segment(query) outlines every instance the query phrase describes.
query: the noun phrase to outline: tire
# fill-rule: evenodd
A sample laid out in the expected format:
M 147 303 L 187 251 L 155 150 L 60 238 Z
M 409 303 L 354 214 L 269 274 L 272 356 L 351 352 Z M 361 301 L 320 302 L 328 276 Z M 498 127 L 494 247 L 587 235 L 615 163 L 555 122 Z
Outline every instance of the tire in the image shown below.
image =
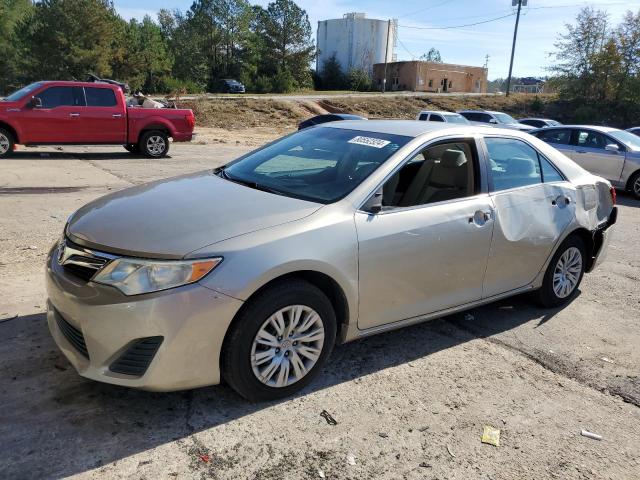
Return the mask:
M 250 401 L 266 401 L 287 397 L 307 386 L 326 363 L 335 342 L 336 332 L 336 319 L 332 304 L 324 293 L 315 286 L 300 280 L 288 280 L 276 284 L 259 293 L 245 305 L 234 320 L 225 340 L 221 361 L 222 377 L 235 391 Z M 297 324 L 301 331 L 287 335 L 297 312 L 301 313 Z M 305 356 L 320 349 L 314 360 Z M 278 336 L 278 325 L 283 336 Z M 324 332 L 324 337 L 320 339 L 320 331 Z M 304 337 L 312 340 L 295 340 Z M 303 328 L 309 322 L 313 322 L 307 328 Z M 280 311 L 281 316 L 276 318 Z
M 633 197 L 637 200 L 640 200 L 640 171 L 638 171 L 630 178 L 629 185 L 629 191 Z
M 140 149 L 138 144 L 125 144 L 124 147 L 127 151 L 133 154 L 138 154 L 140 153 Z
M 554 255 L 545 273 L 542 286 L 536 293 L 536 299 L 543 307 L 550 308 L 560 307 L 569 303 L 577 294 L 578 288 L 581 282 L 585 272 L 586 250 L 583 240 L 576 235 L 572 235 L 563 242 Z M 557 280 L 555 288 L 554 285 L 554 279 L 557 268 L 560 276 Z M 562 258 L 563 265 L 560 263 Z
M 9 157 L 13 154 L 13 150 L 15 145 L 15 140 L 12 134 L 8 131 L 4 129 L 0 128 L 0 159 Z
M 169 142 L 168 137 L 165 132 L 155 130 L 148 131 L 143 134 L 138 144 L 138 147 L 141 153 L 150 158 L 161 158 L 167 155 L 169 150 Z

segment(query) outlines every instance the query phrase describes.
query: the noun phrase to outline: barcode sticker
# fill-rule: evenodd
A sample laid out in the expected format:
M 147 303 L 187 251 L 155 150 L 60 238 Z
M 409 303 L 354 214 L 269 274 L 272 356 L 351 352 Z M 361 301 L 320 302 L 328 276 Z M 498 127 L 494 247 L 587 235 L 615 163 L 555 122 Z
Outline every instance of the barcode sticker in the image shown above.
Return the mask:
M 348 141 L 349 143 L 367 146 L 377 148 L 382 148 L 386 146 L 392 142 L 376 138 L 361 136 L 357 136 Z

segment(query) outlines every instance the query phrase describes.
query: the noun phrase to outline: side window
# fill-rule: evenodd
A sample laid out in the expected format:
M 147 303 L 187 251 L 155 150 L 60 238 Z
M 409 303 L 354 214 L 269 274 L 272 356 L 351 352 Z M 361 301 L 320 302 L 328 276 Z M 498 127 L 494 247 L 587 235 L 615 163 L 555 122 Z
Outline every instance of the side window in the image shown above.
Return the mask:
M 461 112 L 460 114 L 466 118 L 471 121 L 477 121 L 478 119 L 478 117 L 476 113 L 474 112 Z
M 426 121 L 428 118 L 429 114 L 423 113 L 422 112 L 419 116 L 418 120 L 422 121 Z
M 383 185 L 383 206 L 387 209 L 398 207 L 408 207 L 427 204 L 470 196 L 475 193 L 475 165 L 477 165 L 477 151 L 473 140 L 461 139 L 427 147 L 413 157 Z
M 560 181 L 564 181 L 563 177 L 556 169 L 544 156 L 538 155 L 542 171 L 542 178 L 544 183 L 556 182 Z
M 576 145 L 587 148 L 601 149 L 605 149 L 606 145 L 612 142 L 608 141 L 606 136 L 598 132 L 586 130 L 578 130 L 576 138 Z
M 443 122 L 445 121 L 443 117 L 439 115 L 435 114 L 431 114 L 430 117 L 430 121 L 439 122 Z
M 71 87 L 63 87 L 50 87 L 37 95 L 42 101 L 42 108 L 49 109 L 64 106 L 80 106 L 84 104 L 83 100 L 76 90 L 78 89 Z
M 537 137 L 542 140 L 548 143 L 561 144 L 567 145 L 570 144 L 571 138 L 571 130 L 567 129 L 552 129 L 550 130 L 545 130 L 539 133 L 538 133 Z
M 489 114 L 482 113 L 480 114 L 479 115 L 479 121 L 487 123 L 490 123 L 493 117 Z
M 541 183 L 542 178 L 537 151 L 521 140 L 505 138 L 486 137 L 485 141 L 489 155 L 490 166 L 493 183 L 493 191 L 498 191 Z
M 94 107 L 112 107 L 117 105 L 116 97 L 114 91 L 110 89 L 104 88 L 100 88 L 86 87 L 85 90 L 87 106 Z

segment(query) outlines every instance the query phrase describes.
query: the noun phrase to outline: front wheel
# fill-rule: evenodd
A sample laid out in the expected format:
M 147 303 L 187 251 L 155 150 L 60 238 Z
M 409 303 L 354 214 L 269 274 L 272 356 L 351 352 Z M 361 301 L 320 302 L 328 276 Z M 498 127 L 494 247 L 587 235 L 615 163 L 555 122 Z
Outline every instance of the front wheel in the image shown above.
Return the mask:
M 629 184 L 630 186 L 630 192 L 634 197 L 635 199 L 640 200 L 640 171 L 639 171 L 634 174 L 630 180 Z
M 13 149 L 15 144 L 15 141 L 11 133 L 4 129 L 0 128 L 0 158 L 5 158 L 9 156 L 13 153 Z
M 585 269 L 586 249 L 583 241 L 578 236 L 571 236 L 558 248 L 549 265 L 545 274 L 542 286 L 536 293 L 538 302 L 543 306 L 549 308 L 562 306 L 570 302 L 575 296 L 584 274 Z
M 160 158 L 166 156 L 169 150 L 169 140 L 167 134 L 161 131 L 149 131 L 144 133 L 138 144 L 141 152 L 146 156 L 152 158 Z
M 226 338 L 221 363 L 223 377 L 232 388 L 250 401 L 264 401 L 286 397 L 300 390 L 310 383 L 325 363 L 334 345 L 336 333 L 336 318 L 331 303 L 323 292 L 316 287 L 304 281 L 292 280 L 277 284 L 261 292 L 248 303 L 235 320 Z

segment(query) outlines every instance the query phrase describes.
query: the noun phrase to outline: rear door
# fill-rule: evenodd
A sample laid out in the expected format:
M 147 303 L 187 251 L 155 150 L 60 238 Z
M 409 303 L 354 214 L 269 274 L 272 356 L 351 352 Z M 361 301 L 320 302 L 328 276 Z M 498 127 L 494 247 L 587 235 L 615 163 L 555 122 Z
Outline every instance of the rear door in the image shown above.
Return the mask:
M 575 215 L 575 189 L 548 160 L 531 145 L 521 139 L 502 136 L 485 136 L 485 142 L 490 164 L 490 195 L 495 206 L 496 215 L 491 246 L 484 283 L 483 296 L 489 298 L 527 285 L 533 281 L 544 265 L 548 257 Z
M 375 214 L 359 211 L 355 215 L 359 246 L 359 329 L 366 329 L 424 315 L 479 300 L 482 295 L 482 285 L 493 226 L 493 207 L 488 194 L 481 189 L 476 140 L 472 138 L 458 138 L 427 145 L 411 156 L 383 185 L 383 210 Z
M 51 86 L 37 92 L 34 96 L 40 99 L 42 103 L 41 107 L 26 106 L 21 113 L 21 126 L 23 130 L 26 144 L 37 144 L 52 143 L 56 144 L 77 143 L 81 140 L 80 127 L 80 112 L 84 105 L 84 96 L 81 88 L 69 86 Z
M 571 142 L 572 134 L 572 130 L 568 128 L 563 128 L 559 129 L 553 128 L 551 129 L 546 129 L 536 134 L 538 138 L 548 143 L 564 154 L 573 159 L 574 155 L 574 147 Z
M 107 86 L 96 85 L 91 87 L 85 87 L 84 90 L 86 97 L 86 107 L 81 111 L 82 121 L 81 135 L 83 143 L 91 143 L 122 144 L 126 143 L 126 114 L 124 105 L 122 103 L 122 95 L 117 95 L 114 89 Z
M 573 160 L 591 173 L 601 176 L 611 181 L 617 182 L 620 178 L 624 165 L 626 148 L 621 144 L 602 132 L 588 129 L 575 129 L 572 139 L 574 150 Z M 606 150 L 606 146 L 611 144 L 618 145 L 618 151 L 610 151 Z

